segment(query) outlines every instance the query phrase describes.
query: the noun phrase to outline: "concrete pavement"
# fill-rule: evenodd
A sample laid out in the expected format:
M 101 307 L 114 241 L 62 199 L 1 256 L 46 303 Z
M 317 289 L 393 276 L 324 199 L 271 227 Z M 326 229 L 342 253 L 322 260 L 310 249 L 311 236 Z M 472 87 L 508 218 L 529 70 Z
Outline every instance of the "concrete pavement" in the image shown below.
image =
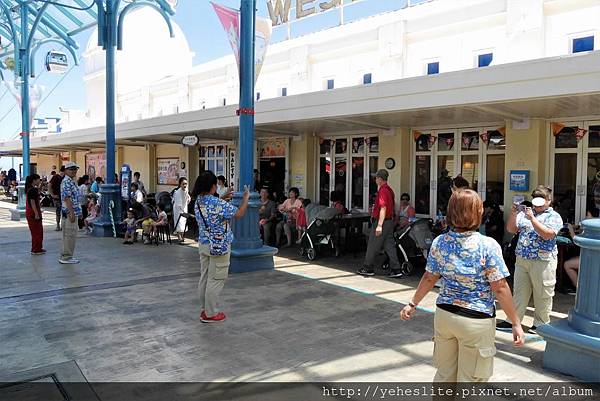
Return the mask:
M 200 270 L 195 245 L 124 246 L 119 239 L 90 237 L 82 234 L 78 241 L 76 255 L 83 263 L 76 265 L 61 265 L 57 262 L 60 234 L 53 231 L 52 212 L 46 214 L 46 256 L 31 256 L 26 222 L 11 222 L 8 210 L 0 208 L 0 240 L 3 245 L 0 290 L 0 376 L 75 361 L 87 381 L 431 381 L 434 374 L 431 358 L 435 294 L 429 294 L 413 322 L 401 322 L 398 317 L 399 310 L 411 297 L 418 281 L 418 276 L 397 280 L 358 277 L 353 273 L 361 258 L 323 258 L 311 264 L 299 259 L 292 249 L 276 258 L 276 270 L 230 276 L 222 296 L 222 304 L 229 320 L 220 324 L 201 324 L 195 290 Z M 498 332 L 494 381 L 569 381 L 573 378 L 542 370 L 541 363 L 545 343 L 537 336 L 529 336 L 526 347 L 517 350 L 510 345 L 510 335 Z M 558 294 L 555 318 L 564 317 L 575 297 Z

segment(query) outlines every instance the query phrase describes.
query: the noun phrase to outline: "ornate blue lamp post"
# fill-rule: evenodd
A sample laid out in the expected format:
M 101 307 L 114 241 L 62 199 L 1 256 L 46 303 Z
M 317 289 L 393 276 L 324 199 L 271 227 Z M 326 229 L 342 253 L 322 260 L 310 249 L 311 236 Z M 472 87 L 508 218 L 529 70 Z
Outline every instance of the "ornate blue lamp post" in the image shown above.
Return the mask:
M 240 96 L 239 165 L 240 174 L 239 181 L 240 189 L 247 185 L 253 189 L 254 135 L 254 90 L 255 24 L 256 0 L 241 0 L 240 47 Z M 230 271 L 235 272 L 244 272 L 274 268 L 273 255 L 278 251 L 274 248 L 263 246 L 259 233 L 258 215 L 259 199 L 257 192 L 252 192 L 250 198 L 250 206 L 244 218 L 235 222 L 233 226 L 235 238 L 232 247 Z M 241 204 L 242 192 L 237 192 L 234 196 L 233 202 L 237 205 Z
M 75 41 L 52 21 L 46 14 L 46 10 L 51 3 L 46 2 L 38 9 L 34 8 L 29 0 L 16 0 L 11 3 L 4 0 L 0 0 L 0 14 L 4 14 L 7 25 L 2 25 L 8 28 L 15 55 L 15 82 L 20 86 L 21 108 L 21 135 L 23 146 L 23 162 L 22 177 L 30 175 L 30 126 L 31 122 L 30 107 L 29 79 L 33 74 L 33 58 L 41 45 L 50 42 L 58 43 L 67 49 L 73 57 L 75 64 L 77 60 L 75 51 L 78 47 Z M 24 182 L 20 181 L 18 188 L 19 198 L 17 209 L 11 210 L 12 220 L 18 220 L 24 215 L 25 205 Z M 56 37 L 50 37 L 40 40 L 35 40 L 35 35 L 40 25 Z M 19 27 L 11 11 L 18 11 L 19 15 Z
M 121 50 L 123 41 L 123 26 L 126 15 L 135 8 L 148 7 L 155 9 L 164 19 L 168 26 L 171 38 L 174 34 L 169 16 L 174 14 L 172 7 L 164 0 L 143 0 L 131 2 L 121 10 L 120 8 L 121 0 L 95 0 L 98 17 L 98 45 L 103 47 L 106 52 L 106 156 L 107 163 L 105 184 L 100 187 L 101 199 L 101 218 L 95 223 L 94 236 L 114 236 L 114 223 L 120 221 L 121 213 L 121 201 L 119 185 L 114 181 L 115 171 L 115 103 L 116 99 L 115 86 L 115 49 Z
M 581 247 L 580 264 L 578 279 L 578 284 L 575 307 L 569 313 L 568 319 L 564 319 L 538 327 L 538 333 L 543 336 L 547 343 L 544 355 L 544 367 L 559 371 L 587 381 L 600 382 L 600 219 L 591 219 L 582 222 L 583 228 L 583 233 L 575 238 L 574 242 Z

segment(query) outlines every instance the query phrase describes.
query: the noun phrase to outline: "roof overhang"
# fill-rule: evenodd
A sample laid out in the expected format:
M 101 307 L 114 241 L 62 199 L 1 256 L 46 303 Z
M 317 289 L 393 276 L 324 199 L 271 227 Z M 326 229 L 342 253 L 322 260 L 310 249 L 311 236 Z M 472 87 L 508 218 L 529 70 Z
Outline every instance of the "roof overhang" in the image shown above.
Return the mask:
M 384 130 L 396 127 L 433 127 L 462 124 L 484 124 L 507 120 L 521 120 L 529 118 L 553 119 L 600 115 L 600 51 L 585 54 L 542 59 L 413 78 L 263 100 L 257 103 L 255 119 L 257 137 L 280 136 L 297 136 L 305 134 L 330 134 L 360 130 Z M 237 138 L 239 118 L 236 114 L 237 104 L 224 107 L 201 110 L 117 124 L 117 142 L 123 145 L 138 145 L 148 143 L 178 143 L 183 136 L 193 134 L 208 140 L 232 140 Z M 72 146 L 87 147 L 104 145 L 105 127 L 95 127 L 45 137 L 31 138 L 32 150 L 53 149 L 67 150 Z M 20 141 L 0 143 L 0 152 L 20 152 Z

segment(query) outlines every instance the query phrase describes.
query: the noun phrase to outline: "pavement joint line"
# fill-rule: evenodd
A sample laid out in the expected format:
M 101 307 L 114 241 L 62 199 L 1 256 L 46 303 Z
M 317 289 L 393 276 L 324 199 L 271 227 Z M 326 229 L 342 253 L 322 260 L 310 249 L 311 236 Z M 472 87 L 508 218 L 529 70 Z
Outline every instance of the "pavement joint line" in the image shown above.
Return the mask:
M 390 301 L 395 303 L 407 305 L 409 303 L 406 301 L 397 300 L 386 298 L 381 296 L 376 293 L 337 283 L 322 280 L 303 273 L 298 273 L 287 271 L 283 271 L 286 273 L 302 277 L 310 280 L 317 281 L 330 285 L 351 290 L 352 291 L 359 293 L 363 295 L 370 296 L 387 301 Z M 527 343 L 546 343 L 542 336 L 536 335 L 526 335 L 526 339 Z M 430 314 L 434 314 L 436 310 L 417 305 L 416 309 Z
M 159 276 L 115 282 L 88 285 L 77 287 L 65 288 L 45 291 L 34 293 L 16 295 L 8 296 L 0 298 L 0 305 L 13 304 L 19 302 L 49 298 L 62 295 L 66 295 L 90 292 L 111 289 L 127 287 L 138 285 L 150 284 L 189 278 L 195 278 L 201 276 L 198 271 L 193 273 L 185 273 L 173 275 Z

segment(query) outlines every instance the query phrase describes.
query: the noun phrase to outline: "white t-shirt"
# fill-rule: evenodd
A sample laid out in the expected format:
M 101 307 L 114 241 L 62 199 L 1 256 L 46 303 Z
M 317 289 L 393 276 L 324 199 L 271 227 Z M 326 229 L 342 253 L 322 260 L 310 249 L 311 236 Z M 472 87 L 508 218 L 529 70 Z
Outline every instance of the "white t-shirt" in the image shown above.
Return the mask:
M 138 203 L 143 203 L 144 197 L 143 193 L 138 189 L 138 190 L 134 192 L 133 197 Z

